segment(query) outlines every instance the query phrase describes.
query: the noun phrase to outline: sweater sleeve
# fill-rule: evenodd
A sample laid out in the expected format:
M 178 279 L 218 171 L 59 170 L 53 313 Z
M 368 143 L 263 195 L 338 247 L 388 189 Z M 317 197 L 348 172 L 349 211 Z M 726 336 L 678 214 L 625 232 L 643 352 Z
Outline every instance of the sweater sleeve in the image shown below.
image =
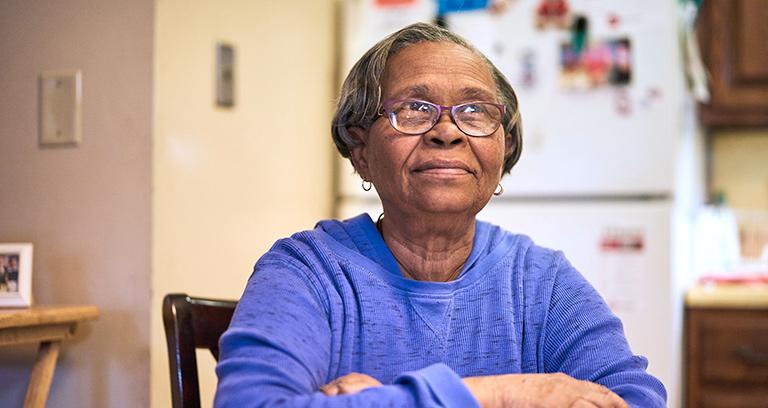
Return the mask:
M 562 372 L 581 380 L 591 381 L 605 386 L 623 398 L 630 406 L 640 408 L 666 408 L 666 390 L 660 381 L 646 372 L 648 360 L 632 353 L 623 331 L 622 323 L 611 311 L 592 285 L 558 253 L 553 266 L 556 270 L 544 335 L 543 357 L 545 371 L 550 372 Z
M 244 407 L 472 407 L 478 404 L 459 376 L 442 363 L 400 375 L 392 384 L 367 389 L 359 393 L 328 397 L 318 391 L 319 387 L 347 373 L 338 371 L 332 364 L 334 350 L 339 350 L 338 338 L 333 331 L 355 329 L 341 327 L 336 323 L 344 321 L 343 316 L 334 316 L 327 296 L 302 263 L 289 257 L 281 259 L 261 260 L 256 266 L 238 306 L 229 329 L 220 340 L 220 360 L 216 368 L 219 381 L 214 404 L 215 408 Z

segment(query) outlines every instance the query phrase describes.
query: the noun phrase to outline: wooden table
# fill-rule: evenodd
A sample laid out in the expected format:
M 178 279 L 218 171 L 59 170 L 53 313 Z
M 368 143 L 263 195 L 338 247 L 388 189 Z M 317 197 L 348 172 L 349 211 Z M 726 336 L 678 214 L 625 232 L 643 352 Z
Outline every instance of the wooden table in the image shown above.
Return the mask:
M 92 320 L 98 317 L 98 309 L 94 306 L 36 306 L 31 308 L 21 309 L 0 309 L 0 346 L 31 343 L 40 343 L 39 349 L 33 369 L 24 404 L 24 408 L 44 408 L 59 353 L 61 341 L 74 337 L 78 323 L 88 320 Z

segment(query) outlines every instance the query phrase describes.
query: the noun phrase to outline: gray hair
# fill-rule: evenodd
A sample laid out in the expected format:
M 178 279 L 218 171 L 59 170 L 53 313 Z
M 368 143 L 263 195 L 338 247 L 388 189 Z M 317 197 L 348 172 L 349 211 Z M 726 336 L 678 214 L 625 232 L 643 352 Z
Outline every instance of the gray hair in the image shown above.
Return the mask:
M 508 174 L 520 158 L 522 147 L 522 126 L 516 94 L 506 78 L 487 57 L 462 37 L 443 28 L 428 23 L 417 23 L 408 26 L 388 36 L 369 49 L 354 65 L 343 83 L 336 111 L 331 124 L 332 136 L 338 150 L 343 157 L 350 158 L 350 146 L 357 146 L 360 142 L 351 136 L 347 129 L 351 127 L 358 127 L 368 130 L 379 115 L 379 107 L 381 96 L 381 78 L 387 59 L 407 46 L 422 42 L 450 42 L 466 48 L 483 60 L 493 76 L 497 90 L 497 98 L 506 108 L 503 124 L 505 134 L 511 134 L 513 139 L 511 152 L 505 157 L 503 174 Z

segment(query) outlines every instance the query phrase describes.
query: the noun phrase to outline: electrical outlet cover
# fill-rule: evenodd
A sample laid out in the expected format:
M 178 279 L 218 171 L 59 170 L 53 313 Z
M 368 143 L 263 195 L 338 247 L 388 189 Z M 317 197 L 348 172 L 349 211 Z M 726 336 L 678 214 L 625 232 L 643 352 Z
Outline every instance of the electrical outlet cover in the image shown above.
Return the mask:
M 53 145 L 78 145 L 81 140 L 82 115 L 81 110 L 81 71 L 67 71 L 45 72 L 41 74 L 39 85 L 40 106 L 39 119 L 39 142 L 40 146 Z
M 234 50 L 232 46 L 224 43 L 217 43 L 216 86 L 216 102 L 218 106 L 227 107 L 232 107 L 234 104 Z

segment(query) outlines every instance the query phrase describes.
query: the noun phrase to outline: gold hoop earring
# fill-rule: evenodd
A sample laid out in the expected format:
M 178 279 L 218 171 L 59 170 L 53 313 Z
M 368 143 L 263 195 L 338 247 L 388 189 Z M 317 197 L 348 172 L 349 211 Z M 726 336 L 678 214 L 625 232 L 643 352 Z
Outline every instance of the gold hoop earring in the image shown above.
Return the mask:
M 365 191 L 370 191 L 372 187 L 372 183 L 371 182 L 366 180 L 362 180 L 362 189 Z
M 493 194 L 496 196 L 499 196 L 503 194 L 504 190 L 504 189 L 501 183 L 500 184 L 499 182 L 498 187 L 494 192 Z

